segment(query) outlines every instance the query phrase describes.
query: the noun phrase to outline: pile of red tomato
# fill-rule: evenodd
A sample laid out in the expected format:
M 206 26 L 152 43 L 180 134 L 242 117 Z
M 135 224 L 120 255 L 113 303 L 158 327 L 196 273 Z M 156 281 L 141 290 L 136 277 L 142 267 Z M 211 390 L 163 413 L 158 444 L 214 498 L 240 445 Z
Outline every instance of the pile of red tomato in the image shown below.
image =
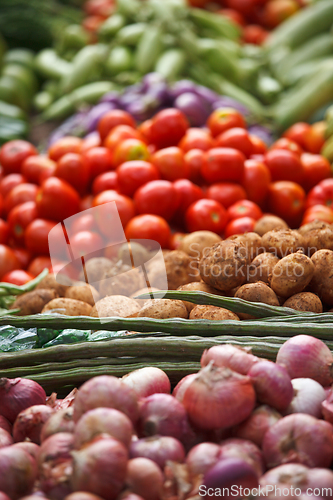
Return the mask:
M 234 109 L 225 108 L 214 111 L 209 118 L 205 129 L 191 128 L 185 116 L 174 108 L 161 111 L 152 119 L 137 126 L 130 114 L 121 110 L 108 111 L 100 120 L 97 132 L 85 138 L 66 137 L 51 145 L 46 155 L 39 154 L 36 148 L 28 142 L 17 140 L 6 143 L 0 150 L 0 279 L 20 284 L 39 274 L 44 267 L 50 267 L 48 233 L 59 222 L 88 208 L 115 201 L 127 239 L 154 239 L 164 248 L 176 248 L 184 233 L 206 229 L 226 236 L 253 230 L 254 225 L 264 212 L 274 213 L 286 220 L 292 228 L 317 218 L 333 223 L 333 182 L 330 163 L 319 154 L 323 140 L 323 128 L 317 125 L 296 124 L 268 149 L 262 140 L 248 132 L 243 116 Z M 83 213 L 75 223 L 74 234 L 70 244 L 86 255 L 100 244 L 100 235 L 91 216 Z

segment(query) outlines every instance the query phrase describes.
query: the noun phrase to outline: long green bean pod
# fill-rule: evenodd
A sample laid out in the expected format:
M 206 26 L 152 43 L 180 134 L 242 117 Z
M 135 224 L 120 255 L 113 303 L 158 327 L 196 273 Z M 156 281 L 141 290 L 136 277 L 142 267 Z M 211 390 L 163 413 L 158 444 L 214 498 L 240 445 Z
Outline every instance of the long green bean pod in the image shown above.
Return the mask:
M 2 282 L 0 284 L 0 296 L 13 295 L 17 295 L 25 293 L 30 291 L 34 289 L 42 280 L 49 273 L 48 269 L 44 269 L 37 277 L 23 285 L 19 286 L 10 283 Z

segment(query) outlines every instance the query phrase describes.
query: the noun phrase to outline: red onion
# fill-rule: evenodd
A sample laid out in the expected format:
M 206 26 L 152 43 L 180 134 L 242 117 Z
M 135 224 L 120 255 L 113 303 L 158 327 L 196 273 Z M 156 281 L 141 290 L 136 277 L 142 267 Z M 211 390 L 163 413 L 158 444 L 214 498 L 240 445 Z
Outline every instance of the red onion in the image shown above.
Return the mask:
M 29 441 L 22 441 L 24 442 L 15 443 L 13 446 L 17 448 L 19 448 L 25 451 L 29 454 L 30 454 L 33 459 L 37 461 L 40 449 L 40 447 L 36 444 Z
M 207 350 L 205 350 L 201 358 L 201 367 L 207 366 L 210 361 L 214 361 L 215 366 L 226 367 L 241 374 L 246 375 L 252 366 L 259 361 L 259 358 L 251 354 L 249 349 L 239 347 L 227 344 L 223 345 L 214 346 Z
M 331 424 L 322 420 L 319 420 L 309 415 L 299 413 L 286 416 L 280 420 L 269 429 L 264 437 L 262 448 L 267 467 L 270 468 L 286 463 L 299 463 L 312 467 L 329 467 L 333 458 L 333 428 Z
M 330 391 L 326 394 L 326 398 L 322 403 L 321 408 L 322 414 L 325 420 L 332 424 L 333 424 L 333 391 L 331 388 Z
M 0 403 L 1 413 L 9 422 L 13 423 L 19 413 L 33 405 L 38 405 L 45 404 L 46 400 L 46 394 L 44 390 L 37 382 L 27 379 L 18 378 L 14 379 L 0 378 Z
M 71 453 L 74 448 L 74 437 L 72 433 L 56 433 L 45 440 L 41 446 L 38 459 L 39 475 L 39 480 L 41 489 L 52 498 L 62 500 L 65 496 L 71 492 L 71 486 L 70 481 L 72 470 L 72 457 Z
M 74 409 L 71 405 L 71 407 L 65 408 L 58 410 L 53 414 L 51 416 L 43 426 L 40 437 L 41 441 L 42 442 L 50 436 L 59 432 L 63 432 L 70 433 L 74 432 L 75 424 L 73 418 Z
M 174 437 L 182 441 L 184 438 L 190 431 L 187 414 L 183 405 L 176 399 L 172 396 L 167 394 L 154 394 L 142 400 L 140 407 L 140 415 L 138 425 L 141 436 L 146 436 L 161 435 Z
M 0 491 L 0 500 L 11 500 L 6 494 Z
M 63 409 L 65 409 L 70 407 L 74 404 L 75 396 L 76 398 L 77 389 L 75 388 L 63 399 L 57 399 L 57 394 L 52 392 L 51 396 L 46 399 L 46 404 L 50 406 L 56 410 L 57 411 Z
M 130 418 L 133 423 L 137 422 L 139 412 L 137 397 L 134 391 L 130 388 L 122 381 L 115 377 L 106 375 L 104 376 L 94 377 L 83 384 L 78 391 L 74 403 L 74 421 L 77 422 L 82 415 L 88 410 L 100 407 L 114 408 L 124 413 Z
M 144 499 L 140 496 L 136 494 L 126 491 L 119 497 L 119 500 L 142 500 Z M 67 500 L 66 498 L 65 500 Z M 75 500 L 74 498 L 73 500 Z
M 25 451 L 14 446 L 8 446 L 8 447 L 0 449 L 0 490 L 9 496 L 13 500 L 19 499 L 23 496 L 31 493 L 37 476 L 37 468 L 35 460 Z
M 74 432 L 74 436 L 75 448 L 79 449 L 86 443 L 90 441 L 99 434 L 108 434 L 123 443 L 127 447 L 129 447 L 133 432 L 133 426 L 130 419 L 123 413 L 117 410 L 110 408 L 96 408 L 85 413 L 77 423 Z
M 195 374 L 191 374 L 187 375 L 180 380 L 173 390 L 172 394 L 178 401 L 182 403 L 185 392 L 187 388 L 193 381 L 197 376 L 198 375 L 196 372 Z
M 220 457 L 221 451 L 221 447 L 217 444 L 208 442 L 204 442 L 197 445 L 192 448 L 188 454 L 186 458 L 186 463 L 188 467 L 189 471 L 192 476 L 196 476 L 201 474 L 205 474 L 211 467 L 217 463 Z
M 263 360 L 257 363 L 249 370 L 248 375 L 250 377 L 254 387 L 258 401 L 267 404 L 281 412 L 286 409 L 292 400 L 293 396 L 293 388 L 289 374 L 285 368 L 270 361 Z
M 13 429 L 13 437 L 15 442 L 23 441 L 28 438 L 28 439 L 37 444 L 40 444 L 40 436 L 42 428 L 44 424 L 50 417 L 53 414 L 54 410 L 48 406 L 44 405 L 34 405 L 21 412 L 17 417 L 14 424 Z
M 11 445 L 14 442 L 12 436 L 5 430 L 1 428 L 0 429 L 0 448 Z
M 109 500 L 115 500 L 122 489 L 125 482 L 128 458 L 128 454 L 124 445 L 118 441 L 112 438 L 105 438 L 92 443 L 78 451 L 72 452 L 73 458 L 73 463 L 72 486 L 74 491 L 76 490 L 90 492 Z
M 280 365 L 284 365 L 292 379 L 297 378 L 311 378 L 315 380 L 325 387 L 331 385 L 333 381 L 332 373 L 333 359 L 331 352 L 325 343 L 318 339 L 307 335 L 298 335 L 287 340 L 281 347 L 278 352 L 276 362 Z
M 294 397 L 284 414 L 302 413 L 311 415 L 317 418 L 321 418 L 322 414 L 321 406 L 326 397 L 326 393 L 321 384 L 312 379 L 306 378 L 298 378 L 292 380 L 292 383 L 294 391 Z
M 211 468 L 207 472 L 204 477 L 203 483 L 199 488 L 199 492 L 200 496 L 217 498 L 222 496 L 227 499 L 237 498 L 249 496 L 252 488 L 259 487 L 258 478 L 256 472 L 250 464 L 244 460 L 237 458 L 221 459 Z M 240 494 L 237 495 L 237 489 L 239 492 L 239 487 L 246 488 L 244 495 Z M 229 487 L 229 494 L 226 492 Z
M 217 429 L 230 427 L 239 423 L 246 419 L 251 413 L 255 404 L 255 393 L 250 378 L 234 372 L 227 368 L 220 368 L 210 364 L 199 371 L 198 376 L 189 386 L 185 392 L 183 402 L 190 418 L 194 424 L 200 428 L 207 429 Z
M 255 409 L 249 417 L 243 422 L 234 428 L 233 431 L 234 436 L 239 438 L 246 439 L 251 441 L 261 448 L 263 439 L 265 434 L 269 428 L 282 418 L 282 415 L 272 408 L 266 405 L 262 405 Z
M 156 463 L 149 459 L 141 457 L 129 460 L 127 469 L 126 484 L 131 491 L 146 500 L 160 500 L 162 492 L 164 480 L 163 474 L 160 468 Z
M 103 500 L 101 497 L 91 493 L 86 492 L 82 492 L 76 491 L 66 496 L 64 500 Z
M 0 416 L 0 428 L 4 429 L 5 430 L 10 434 L 12 434 L 12 425 L 6 418 L 1 415 Z
M 261 450 L 253 443 L 247 440 L 236 438 L 231 438 L 226 440 L 221 443 L 221 450 L 220 459 L 233 458 L 239 458 L 248 462 L 254 469 L 259 477 L 264 473 L 265 469 L 263 457 Z
M 171 390 L 171 386 L 170 381 L 168 377 L 165 372 L 158 368 L 154 367 L 146 367 L 134 371 L 122 377 L 121 381 L 122 380 L 125 384 L 133 389 L 139 398 L 146 397 L 156 393 L 165 393 L 170 394 Z
M 158 464 L 163 471 L 167 461 L 184 462 L 185 458 L 185 451 L 181 442 L 174 438 L 169 436 L 155 436 L 153 437 L 143 438 L 132 442 L 130 448 L 130 457 L 133 458 L 141 457 L 148 458 Z
M 31 495 L 26 496 L 20 499 L 21 500 L 48 500 L 46 496 L 45 496 L 43 492 L 36 492 Z M 1 500 L 1 497 L 0 499 Z

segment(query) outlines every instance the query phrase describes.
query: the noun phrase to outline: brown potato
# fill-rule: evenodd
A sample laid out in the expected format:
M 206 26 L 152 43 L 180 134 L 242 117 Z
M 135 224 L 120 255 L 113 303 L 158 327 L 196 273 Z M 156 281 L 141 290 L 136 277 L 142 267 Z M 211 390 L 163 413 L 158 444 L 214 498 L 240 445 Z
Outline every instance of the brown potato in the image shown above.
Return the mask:
M 60 297 L 64 296 L 68 287 L 72 284 L 72 280 L 68 277 L 68 284 L 67 286 L 58 282 L 56 279 L 54 274 L 50 273 L 46 276 L 46 277 L 42 279 L 40 283 L 35 287 L 35 290 L 40 289 L 48 289 L 55 290 L 56 294 Z
M 235 297 L 251 302 L 263 303 L 268 304 L 274 306 L 280 306 L 278 298 L 275 293 L 266 283 L 258 281 L 257 283 L 246 284 L 240 287 L 235 294 Z M 238 316 L 242 319 L 253 319 L 256 317 L 249 314 L 243 313 L 238 313 Z
M 43 309 L 46 304 L 52 300 L 58 297 L 57 292 L 53 289 L 35 289 L 34 291 L 28 292 L 17 297 L 14 303 L 12 304 L 11 309 L 19 308 L 21 310 L 16 315 L 22 316 L 36 314 L 40 313 Z
M 125 296 L 120 296 L 114 295 L 112 296 L 108 296 L 98 301 L 92 309 L 90 315 L 94 317 L 128 317 L 136 313 L 141 309 L 135 300 Z
M 153 294 L 153 292 L 159 291 L 159 289 L 152 287 L 145 287 L 138 290 L 131 295 L 131 299 L 132 297 L 138 304 L 141 308 L 149 299 L 134 299 L 135 297 L 145 293 L 148 293 Z
M 204 230 L 202 231 L 196 231 L 189 234 L 184 237 L 180 244 L 179 249 L 187 254 L 191 257 L 195 259 L 201 259 L 204 251 L 222 240 L 220 236 L 213 232 Z
M 333 306 L 333 251 L 331 250 L 323 249 L 316 252 L 312 255 L 311 260 L 314 265 L 314 275 L 310 285 L 312 291 L 317 294 L 322 301 L 329 306 Z
M 81 285 L 76 284 L 76 285 L 70 287 L 66 290 L 65 297 L 77 300 L 80 300 L 89 304 L 93 306 L 100 298 L 98 291 L 92 286 L 83 282 Z
M 92 308 L 88 303 L 73 299 L 69 298 L 56 298 L 47 303 L 42 310 L 43 314 L 45 312 L 51 311 L 70 316 L 89 316 L 91 312 Z
M 229 240 L 241 243 L 245 245 L 247 252 L 247 260 L 250 262 L 257 256 L 263 253 L 265 249 L 262 244 L 262 239 L 257 233 L 253 232 L 250 232 L 242 234 L 232 236 L 227 239 Z
M 275 266 L 271 275 L 269 281 L 271 287 L 277 295 L 286 298 L 288 298 L 303 291 L 311 281 L 315 271 L 315 267 L 311 259 L 299 251 L 293 254 L 288 255 L 280 260 Z
M 249 283 L 254 283 L 260 281 L 267 283 L 269 282 L 269 275 L 271 274 L 274 267 L 278 262 L 279 258 L 270 252 L 266 252 L 261 254 L 254 258 L 252 262 L 248 268 L 248 277 L 247 279 Z
M 288 229 L 288 226 L 286 222 L 282 219 L 276 216 L 272 215 L 265 215 L 259 219 L 256 223 L 254 228 L 254 232 L 258 233 L 261 237 L 262 236 L 268 232 L 273 230 L 276 229 Z
M 82 270 L 79 276 L 80 280 L 86 281 L 85 276 L 86 273 L 88 283 L 95 284 L 102 279 L 105 272 L 112 268 L 114 264 L 110 259 L 103 257 L 95 257 L 90 259 L 85 262 L 85 273 Z
M 128 296 L 132 295 L 135 291 L 143 287 L 145 283 L 143 276 L 139 269 L 123 265 L 121 261 L 120 261 L 104 273 L 99 285 L 99 291 L 101 296 L 112 296 L 110 295 Z
M 136 315 L 138 317 L 146 317 L 159 319 L 180 318 L 188 318 L 188 312 L 185 306 L 182 301 L 178 300 L 162 299 L 152 299 L 146 302 L 146 303 Z
M 166 273 L 168 289 L 175 290 L 179 287 L 190 282 L 200 281 L 200 276 L 198 270 L 198 264 L 193 260 L 184 252 L 178 250 L 174 250 L 167 254 L 164 259 L 165 264 L 165 268 L 159 266 L 151 267 L 149 275 L 150 283 L 155 287 L 162 289 L 165 287 L 165 271 Z
M 307 311 L 317 313 L 323 313 L 323 306 L 321 301 L 318 296 L 312 293 L 308 292 L 302 292 L 297 294 L 296 294 L 287 299 L 284 303 L 284 307 L 286 307 L 300 311 Z
M 303 235 L 304 241 L 304 247 L 305 245 L 307 255 L 311 256 L 317 251 L 322 249 L 326 249 L 333 250 L 333 225 L 328 225 L 327 223 L 326 227 L 319 228 L 310 230 Z
M 309 223 L 302 225 L 298 230 L 300 234 L 305 235 L 310 231 L 315 230 L 315 229 L 320 230 L 325 228 L 330 227 L 332 228 L 332 224 L 327 223 L 323 221 L 317 219 Z
M 229 291 L 238 286 L 244 284 L 246 280 L 247 262 L 246 256 L 247 252 L 245 245 L 241 242 L 235 242 L 228 239 L 216 244 L 207 251 L 200 261 L 199 267 L 201 279 L 209 285 L 222 291 Z
M 295 230 L 286 229 L 288 230 L 273 230 L 266 233 L 264 235 L 262 238 L 262 242 L 264 247 L 267 251 L 272 253 L 277 256 L 282 258 L 289 254 L 296 252 L 300 249 L 304 249 L 304 240 L 302 235 Z
M 135 268 L 136 267 L 140 266 L 145 263 L 150 259 L 150 252 L 142 245 L 138 243 L 133 241 L 134 242 L 129 242 L 122 245 L 119 250 L 118 255 L 118 259 L 122 261 L 122 263 L 131 267 L 133 263 Z
M 189 283 L 181 286 L 176 290 L 183 291 L 200 291 L 220 296 L 230 296 L 230 294 L 226 292 L 224 293 L 212 287 L 201 281 L 199 282 L 195 282 Z M 194 308 L 196 304 L 191 302 L 186 301 L 182 301 L 187 309 L 189 313 Z
M 192 310 L 190 314 L 189 319 L 201 319 L 218 321 L 231 320 L 235 320 L 239 321 L 240 320 L 237 314 L 228 310 L 224 308 L 208 305 L 196 305 Z

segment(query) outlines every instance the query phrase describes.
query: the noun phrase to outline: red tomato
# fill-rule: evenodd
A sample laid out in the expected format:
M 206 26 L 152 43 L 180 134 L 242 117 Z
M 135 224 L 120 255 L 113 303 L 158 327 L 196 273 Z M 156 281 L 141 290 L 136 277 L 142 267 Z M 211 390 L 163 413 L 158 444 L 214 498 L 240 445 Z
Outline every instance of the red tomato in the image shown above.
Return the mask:
M 184 153 L 180 148 L 176 147 L 168 147 L 158 151 L 152 156 L 151 161 L 157 168 L 162 178 L 170 181 L 174 181 L 178 179 L 188 178 L 190 174 L 190 170 L 188 166 L 184 160 Z
M 161 248 L 167 248 L 170 240 L 171 233 L 170 228 L 166 220 L 161 217 L 154 215 L 148 214 L 135 216 L 127 225 L 125 229 L 125 235 L 128 240 L 143 239 L 151 240 L 155 241 L 160 244 Z
M 263 140 L 256 136 L 251 134 L 250 137 L 252 145 L 252 153 L 251 157 L 254 155 L 264 155 L 267 151 L 267 146 Z
M 6 197 L 10 192 L 13 188 L 23 183 L 26 183 L 26 178 L 24 177 L 20 174 L 9 174 L 1 180 L 0 185 L 0 192 L 3 198 L 7 198 Z
M 99 175 L 113 169 L 112 160 L 112 155 L 108 148 L 102 147 L 93 147 L 87 151 L 82 155 L 83 161 L 88 170 L 90 180 L 95 179 Z
M 219 14 L 228 18 L 240 26 L 243 27 L 247 24 L 244 18 L 241 13 L 236 10 L 232 9 L 224 8 L 217 11 L 217 14 Z
M 229 207 L 227 211 L 229 220 L 232 220 L 245 217 L 249 217 L 257 220 L 261 218 L 263 214 L 259 206 L 251 201 L 245 199 L 235 203 Z
M 227 130 L 233 128 L 237 127 L 246 128 L 245 121 L 243 117 L 239 112 L 232 108 L 225 107 L 216 109 L 208 118 L 207 125 L 213 137 L 216 137 Z
M 306 210 L 303 217 L 301 226 L 302 225 L 304 225 L 308 223 L 313 221 L 318 220 L 326 222 L 330 224 L 333 224 L 333 210 L 330 208 L 326 206 L 322 205 L 314 205 Z
M 179 247 L 182 241 L 187 234 L 188 233 L 176 232 L 171 235 L 168 247 L 172 250 L 176 250 L 180 248 Z
M 252 24 L 244 27 L 242 37 L 244 42 L 249 44 L 262 45 L 265 41 L 267 38 L 269 34 L 269 32 L 260 26 L 255 24 Z
M 120 143 L 127 139 L 138 139 L 145 143 L 145 139 L 139 130 L 135 129 L 128 125 L 118 125 L 111 130 L 107 136 L 104 141 L 104 146 L 111 151 L 114 151 Z
M 127 139 L 123 141 L 115 148 L 113 160 L 113 166 L 116 167 L 123 163 L 127 161 L 141 160 L 145 161 L 148 160 L 150 155 L 147 146 L 142 140 L 134 139 Z
M 189 179 L 193 182 L 200 185 L 204 182 L 201 172 L 203 163 L 204 156 L 204 152 L 198 149 L 194 149 L 184 154 L 184 163 L 188 166 L 189 170 Z
M 85 230 L 77 233 L 71 237 L 70 241 L 73 254 L 77 259 L 79 254 L 81 257 L 89 254 L 96 253 L 104 246 L 104 242 L 102 238 L 99 233 L 92 232 Z
M 85 193 L 90 179 L 90 169 L 88 163 L 85 162 L 81 154 L 73 153 L 67 153 L 61 157 L 57 164 L 56 170 L 54 175 L 59 178 L 65 181 L 73 187 L 77 191 L 81 194 Z
M 0 181 L 2 180 L 5 174 L 4 175 L 4 170 L 2 166 L 0 164 Z
M 174 186 L 171 182 L 164 180 L 155 180 L 157 181 L 152 181 L 140 187 L 136 192 L 134 196 L 134 200 L 137 211 L 140 214 L 148 213 L 149 214 L 159 215 L 167 220 L 171 220 L 179 205 L 178 193 Z
M 243 178 L 245 157 L 241 152 L 231 148 L 213 148 L 206 153 L 205 154 L 201 174 L 208 183 L 213 183 L 221 181 L 230 181 L 239 182 Z
M 38 154 L 37 149 L 30 143 L 26 141 L 22 140 L 13 140 L 4 144 L 0 149 L 0 162 L 3 168 L 4 174 L 20 173 L 23 162 L 27 157 Z
M 31 253 L 27 250 L 24 248 L 20 248 L 14 248 L 12 249 L 14 253 L 19 261 L 20 265 L 20 268 L 27 269 L 28 266 L 31 260 Z
M 300 157 L 302 155 L 303 151 L 299 144 L 285 137 L 283 137 L 279 139 L 271 146 L 270 150 L 286 150 L 291 152 L 295 154 Z
M 28 183 L 24 183 L 19 185 L 12 189 L 6 197 L 4 202 L 5 206 L 5 210 L 7 214 L 16 206 L 23 203 L 30 201 L 35 201 L 38 190 L 38 187 L 34 184 Z
M 209 0 L 188 0 L 188 2 L 191 7 L 204 8 L 209 2 Z
M 302 153 L 301 160 L 305 174 L 303 186 L 307 192 L 323 180 L 332 176 L 332 169 L 330 164 L 327 159 L 320 155 L 316 155 L 308 153 Z
M 150 144 L 152 142 L 151 133 L 151 129 L 153 121 L 152 119 L 148 119 L 143 122 L 138 126 L 137 131 L 139 131 L 147 142 Z
M 189 128 L 186 132 L 184 136 L 179 143 L 179 147 L 185 152 L 187 152 L 193 149 L 200 149 L 205 151 L 210 149 L 214 146 L 214 142 L 212 137 L 209 131 L 204 129 L 198 128 Z
M 327 126 L 325 122 L 321 121 L 313 124 L 305 133 L 304 136 L 305 150 L 311 153 L 315 154 L 319 154 L 324 145 L 325 141 L 325 134 Z
M 103 116 L 99 121 L 98 126 L 98 131 L 101 137 L 102 142 L 114 128 L 119 125 L 126 125 L 135 129 L 136 124 L 133 118 L 130 114 L 125 111 L 121 110 L 111 110 L 106 112 Z
M 4 210 L 4 200 L 2 195 L 1 194 L 0 192 L 0 216 L 1 216 Z
M 282 218 L 292 227 L 298 227 L 301 220 L 305 205 L 305 192 L 301 186 L 296 183 L 288 181 L 280 181 L 270 184 L 268 195 L 268 205 L 270 212 Z
M 299 122 L 293 125 L 284 132 L 283 137 L 285 137 L 298 144 L 304 149 L 305 149 L 305 136 L 307 132 L 307 131 L 311 129 L 311 126 L 307 123 L 303 122 Z
M 62 221 L 75 214 L 79 211 L 80 199 L 78 194 L 70 184 L 56 177 L 51 177 L 45 181 L 39 190 L 36 197 L 36 203 L 39 217 L 58 221 Z
M 130 220 L 135 216 L 135 209 L 133 201 L 128 197 L 120 194 L 115 191 L 111 190 L 106 190 L 96 196 L 93 201 L 93 205 L 94 207 L 115 201 L 116 205 L 122 225 L 125 227 Z M 103 212 L 103 213 L 97 216 L 97 223 L 99 228 L 104 235 L 108 236 L 110 233 L 110 225 L 113 221 L 113 209 L 114 205 L 110 203 L 110 209 L 107 213 Z
M 23 203 L 16 206 L 9 212 L 8 219 L 9 230 L 11 235 L 15 240 L 17 244 L 24 245 L 24 238 L 25 230 L 30 223 L 38 217 L 37 209 L 35 201 L 29 201 L 24 203 Z
M 152 120 L 151 129 L 151 137 L 152 143 L 156 145 L 159 148 L 164 148 L 172 146 L 177 146 L 189 127 L 189 123 L 185 115 L 181 111 L 171 108 L 160 111 L 156 114 Z
M 156 166 L 151 163 L 144 161 L 130 161 L 122 164 L 117 168 L 118 184 L 120 192 L 125 195 L 132 196 L 138 188 L 147 183 L 151 181 L 158 180 L 160 177 L 159 172 Z
M 17 270 L 10 271 L 6 273 L 6 274 L 2 276 L 1 281 L 13 284 L 19 286 L 23 285 L 34 279 L 33 275 L 25 271 L 20 269 L 15 269 Z
M 99 147 L 103 144 L 102 143 L 99 133 L 96 131 L 91 133 L 86 137 L 82 140 L 80 151 L 82 155 L 83 154 L 93 148 Z
M 96 232 L 97 230 L 96 223 L 95 219 L 93 215 L 88 213 L 89 214 L 80 215 L 76 216 L 70 226 L 69 235 L 75 234 L 84 231 Z
M 280 150 L 276 149 L 274 150 L 268 151 L 265 157 L 265 162 L 270 172 L 273 181 L 285 180 L 299 183 L 303 183 L 302 182 L 304 178 L 304 173 L 303 166 L 301 162 L 299 157 L 295 154 L 289 151 L 285 150 Z
M 117 172 L 113 171 L 109 172 L 106 172 L 97 176 L 94 181 L 92 187 L 92 191 L 95 196 L 103 191 L 110 190 L 115 190 L 117 191 L 119 187 L 118 182 L 118 176 Z
M 56 167 L 56 163 L 45 155 L 39 155 L 35 156 L 31 156 L 25 159 L 22 165 L 22 173 L 29 182 L 37 184 L 41 184 L 41 179 L 45 180 L 45 176 L 50 176 L 54 174 Z
M 88 32 L 92 34 L 94 34 L 100 27 L 105 21 L 105 16 L 93 15 L 85 18 L 81 23 L 83 28 Z M 92 37 L 91 41 L 92 43 L 96 43 L 97 41 L 97 37 Z
M 113 13 L 114 9 L 114 2 L 113 2 L 109 0 L 86 0 L 83 6 L 84 11 L 89 15 L 97 15 L 102 16 L 106 18 L 110 16 Z
M 9 235 L 9 227 L 7 222 L 2 219 L 0 219 L 0 244 L 6 244 L 8 243 Z
M 221 204 L 214 200 L 206 199 L 202 199 L 193 203 L 188 209 L 185 216 L 186 220 L 186 225 L 189 232 L 204 230 L 212 231 L 218 234 L 222 233 L 226 225 L 228 218 L 226 210 Z
M 225 131 L 216 138 L 216 147 L 227 148 L 233 148 L 243 153 L 247 158 L 251 155 L 253 151 L 253 147 L 249 133 L 243 128 L 239 127 L 235 127 Z
M 67 136 L 61 139 L 60 139 L 50 146 L 48 150 L 48 154 L 51 159 L 56 162 L 63 156 L 68 153 L 80 153 L 82 145 L 82 139 L 72 136 Z
M 260 205 L 264 202 L 267 196 L 268 190 L 269 185 L 271 181 L 271 175 L 269 170 L 265 164 L 253 159 L 245 160 L 244 169 L 244 174 L 242 184 L 247 194 L 246 198 Z
M 229 182 L 220 183 L 216 183 L 209 186 L 206 193 L 206 197 L 213 200 L 218 201 L 225 209 L 237 202 L 246 198 L 246 193 L 243 187 L 238 184 Z
M 177 209 L 177 214 L 184 215 L 188 207 L 193 203 L 204 197 L 204 194 L 201 188 L 187 179 L 180 179 L 172 183 L 177 192 L 180 203 Z
M 0 280 L 1 282 L 3 276 L 10 271 L 21 268 L 20 263 L 13 251 L 14 250 L 10 249 L 7 245 L 0 244 Z
M 306 204 L 306 208 L 316 205 L 323 205 L 327 206 L 332 209 L 333 205 L 333 178 L 329 179 L 326 179 L 322 181 L 313 188 L 312 188 L 307 197 Z
M 93 197 L 93 195 L 89 194 L 81 198 L 79 206 L 79 212 L 87 210 L 92 207 Z
M 241 12 L 244 16 L 250 15 L 258 4 L 258 0 L 226 0 L 226 3 L 227 7 L 235 10 Z
M 39 275 L 44 269 L 50 269 L 51 265 L 52 265 L 51 262 L 50 257 L 43 256 L 39 256 L 39 257 L 34 258 L 30 263 L 28 267 L 28 272 L 31 274 L 35 277 Z
M 42 219 L 36 219 L 27 226 L 25 233 L 25 245 L 28 250 L 34 254 L 39 255 L 48 255 L 49 253 L 48 235 L 52 228 L 58 224 L 53 221 Z
M 297 12 L 300 8 L 298 4 L 295 0 L 269 0 L 267 4 L 265 5 L 263 13 L 263 17 L 268 28 L 272 29 L 276 27 L 288 18 Z
M 228 238 L 234 235 L 238 234 L 242 234 L 255 231 L 254 230 L 254 228 L 256 223 L 256 219 L 249 217 L 243 217 L 232 220 L 228 223 L 225 229 L 224 234 L 225 238 Z

